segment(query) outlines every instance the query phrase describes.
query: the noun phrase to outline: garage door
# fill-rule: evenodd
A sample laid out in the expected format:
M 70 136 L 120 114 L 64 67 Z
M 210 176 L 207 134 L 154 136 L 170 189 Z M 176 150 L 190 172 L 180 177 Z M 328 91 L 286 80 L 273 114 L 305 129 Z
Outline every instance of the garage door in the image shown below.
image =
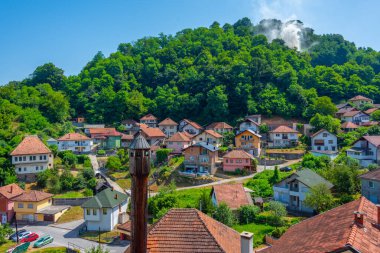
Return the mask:
M 50 215 L 46 214 L 44 216 L 44 221 L 50 221 L 54 222 L 54 215 L 48 214 Z

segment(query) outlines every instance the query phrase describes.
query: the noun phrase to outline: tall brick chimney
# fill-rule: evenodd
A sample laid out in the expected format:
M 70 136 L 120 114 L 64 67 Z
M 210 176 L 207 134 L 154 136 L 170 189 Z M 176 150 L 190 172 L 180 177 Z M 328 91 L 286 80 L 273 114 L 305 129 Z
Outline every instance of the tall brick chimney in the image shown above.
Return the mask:
M 140 130 L 129 147 L 130 151 L 130 161 L 129 168 L 132 179 L 131 198 L 131 244 L 130 248 L 132 253 L 147 253 L 147 221 L 148 213 L 147 209 L 148 189 L 148 178 L 150 170 L 150 146 L 146 140 L 142 135 Z
M 360 226 L 364 226 L 364 213 L 357 211 L 355 211 L 354 214 L 354 220 L 355 224 L 359 225 Z

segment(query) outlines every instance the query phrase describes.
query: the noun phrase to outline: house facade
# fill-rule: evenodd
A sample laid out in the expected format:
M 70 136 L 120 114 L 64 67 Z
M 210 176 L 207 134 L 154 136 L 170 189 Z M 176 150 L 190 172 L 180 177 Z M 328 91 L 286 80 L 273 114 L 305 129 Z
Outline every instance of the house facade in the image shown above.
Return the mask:
M 178 130 L 178 123 L 177 123 L 171 119 L 170 118 L 166 118 L 158 124 L 159 128 L 166 136 L 166 137 L 170 137 L 174 135 Z
M 122 133 L 118 132 L 115 128 L 95 128 L 93 129 L 89 129 L 89 134 L 91 139 L 93 140 L 94 144 L 98 144 L 98 148 L 103 149 L 113 149 L 120 148 L 121 146 Z
M 274 200 L 278 201 L 284 204 L 289 210 L 307 213 L 313 213 L 314 211 L 312 208 L 307 206 L 304 202 L 307 194 L 310 192 L 311 188 L 319 184 L 325 184 L 330 190 L 333 186 L 331 183 L 323 178 L 313 171 L 309 169 L 304 169 L 294 173 L 280 182 L 273 186 L 274 194 Z
M 58 143 L 58 150 L 60 151 L 64 151 L 69 150 L 78 153 L 87 153 L 91 151 L 93 144 L 93 140 L 86 136 L 78 133 L 69 133 L 57 139 Z
M 242 132 L 246 130 L 250 130 L 256 133 L 259 133 L 259 126 L 260 126 L 257 122 L 250 118 L 247 118 L 239 124 L 239 132 Z
M 218 148 L 210 144 L 203 142 L 198 142 L 188 147 L 183 150 L 184 156 L 185 157 L 184 164 L 185 170 L 191 170 L 195 174 L 201 175 L 214 174 L 217 169 L 216 163 L 218 159 Z
M 193 121 L 186 119 L 184 119 L 179 122 L 179 131 L 184 132 L 186 132 L 192 135 L 198 135 L 203 129 L 200 125 Z
M 164 141 L 166 137 L 166 135 L 158 128 L 153 128 L 147 127 L 141 124 L 141 128 L 142 134 L 146 139 L 150 146 L 160 146 Z
M 234 172 L 238 169 L 251 171 L 255 169 L 252 165 L 252 162 L 254 158 L 252 155 L 243 150 L 232 150 L 223 156 L 223 171 Z
M 380 204 L 380 169 L 376 169 L 368 172 L 359 176 L 361 183 L 361 194 L 373 203 L 376 204 Z
M 248 129 L 238 133 L 235 137 L 235 144 L 236 148 L 242 149 L 254 156 L 259 156 L 261 151 L 261 136 L 252 130 Z
M 14 203 L 12 199 L 13 198 L 20 195 L 25 192 L 24 191 L 24 190 L 14 183 L 8 185 L 0 187 L 0 211 L 1 223 L 3 224 L 11 222 L 12 219 L 15 213 L 14 210 Z
M 190 137 L 192 137 L 185 132 L 177 132 L 168 139 L 166 140 L 166 144 L 167 148 L 172 149 L 172 153 L 179 154 L 181 154 L 183 149 L 184 149 L 188 147 L 192 144 Z
M 212 123 L 205 128 L 208 130 L 212 130 L 222 135 L 225 133 L 234 131 L 233 130 L 233 127 L 228 124 L 225 122 L 214 122 Z
M 341 118 L 342 121 L 346 122 L 350 122 L 354 123 L 358 125 L 362 125 L 362 124 L 370 121 L 370 115 L 360 111 L 350 111 L 345 113 L 344 113 Z
M 146 115 L 141 118 L 140 119 L 140 123 L 145 124 L 150 127 L 152 128 L 156 128 L 157 127 L 158 119 L 152 114 L 148 114 Z
M 357 96 L 356 96 L 348 100 L 350 102 L 357 106 L 363 105 L 369 103 L 369 104 L 373 104 L 373 100 L 369 98 L 359 95 Z
M 326 130 L 322 129 L 312 135 L 311 136 L 311 152 L 313 155 L 320 156 L 325 155 L 331 157 L 329 158 L 334 158 L 336 157 L 338 152 L 337 137 L 336 135 L 329 132 Z
M 99 128 L 105 128 L 105 124 L 84 124 L 83 129 L 84 129 L 84 133 L 88 135 L 90 134 L 90 129 Z
M 269 139 L 268 146 L 271 147 L 281 147 L 279 148 L 288 147 L 292 147 L 298 145 L 298 136 L 299 132 L 293 129 L 286 126 L 280 126 L 275 129 L 269 132 Z
M 380 136 L 364 136 L 355 142 L 351 148 L 346 151 L 347 155 L 348 156 L 357 160 L 361 166 L 366 167 L 371 164 L 378 164 L 378 159 L 380 151 L 379 150 L 380 140 Z
M 222 144 L 223 140 L 223 136 L 220 134 L 212 130 L 204 130 L 204 131 L 197 135 L 192 138 L 194 142 L 204 142 L 214 145 L 212 146 L 220 147 Z
M 53 168 L 54 162 L 54 158 L 52 153 L 50 149 L 36 136 L 26 136 L 22 141 L 11 153 L 11 157 L 12 163 L 15 167 L 15 171 L 19 179 L 27 181 L 34 181 L 37 174 L 47 169 Z
M 125 217 L 128 204 L 128 195 L 125 194 L 112 189 L 113 188 L 107 188 L 94 196 L 82 204 L 84 214 L 84 218 L 86 225 L 87 230 L 92 231 L 98 231 L 99 229 L 102 231 L 110 231 L 114 229 L 117 224 L 123 223 Z

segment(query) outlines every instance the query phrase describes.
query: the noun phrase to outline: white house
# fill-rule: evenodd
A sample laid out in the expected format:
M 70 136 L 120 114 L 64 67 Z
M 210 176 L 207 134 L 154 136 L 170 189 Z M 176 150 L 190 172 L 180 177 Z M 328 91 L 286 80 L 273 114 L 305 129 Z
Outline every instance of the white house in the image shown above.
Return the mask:
M 357 96 L 356 96 L 348 100 L 350 102 L 356 105 L 357 106 L 359 106 L 365 104 L 373 104 L 373 100 L 360 95 L 359 95 Z
M 289 147 L 296 146 L 298 143 L 298 136 L 299 132 L 293 129 L 286 126 L 280 126 L 275 129 L 274 130 L 269 132 L 269 139 L 268 146 L 271 147 Z
M 348 111 L 342 115 L 341 120 L 345 122 L 350 122 L 360 125 L 366 122 L 369 122 L 370 120 L 370 115 L 360 111 Z
M 109 231 L 113 230 L 116 225 L 123 223 L 126 216 L 126 212 L 128 204 L 128 195 L 117 191 L 112 188 L 107 188 L 97 194 L 93 197 L 82 204 L 82 206 L 84 213 L 84 219 L 86 223 L 87 230 L 92 231 L 98 231 L 99 229 L 102 231 Z
M 312 213 L 314 210 L 303 203 L 308 192 L 309 193 L 311 188 L 319 184 L 325 184 L 330 190 L 333 186 L 331 183 L 323 178 L 313 171 L 309 169 L 304 169 L 294 173 L 280 182 L 273 186 L 274 194 L 274 200 L 282 203 L 290 210 L 308 213 Z
M 326 130 L 322 129 L 312 135 L 311 136 L 311 153 L 316 156 L 320 156 L 324 155 L 328 156 L 333 159 L 337 156 L 338 150 L 337 141 L 337 137 L 336 135 L 329 132 Z
M 15 167 L 15 171 L 18 177 L 26 181 L 31 181 L 35 180 L 36 174 L 43 171 L 47 169 L 53 168 L 53 164 L 54 160 L 53 155 L 50 149 L 36 136 L 26 136 L 21 142 L 11 153 L 12 163 Z
M 358 160 L 361 166 L 366 167 L 371 164 L 378 164 L 378 157 L 380 153 L 379 147 L 380 145 L 380 136 L 363 136 L 363 137 L 356 141 L 351 148 L 346 151 L 348 157 L 349 156 L 350 157 Z
M 69 133 L 57 139 L 58 143 L 58 149 L 59 151 L 63 151 L 70 150 L 74 152 L 85 153 L 90 152 L 92 148 L 93 144 L 93 140 L 84 135 L 77 133 Z
M 138 122 L 134 121 L 136 120 L 131 119 L 127 119 L 122 121 L 122 124 L 125 128 L 126 133 L 132 135 L 136 133 L 137 133 L 137 132 L 139 128 Z
M 166 118 L 158 124 L 159 129 L 167 136 L 165 137 L 170 137 L 174 135 L 177 132 L 178 128 L 178 123 L 177 123 L 171 119 L 170 118 Z
M 255 133 L 259 133 L 259 126 L 261 126 L 257 122 L 250 118 L 247 118 L 239 124 L 239 132 L 242 132 L 246 130 L 251 130 L 255 132 Z
M 203 129 L 200 125 L 193 121 L 186 119 L 184 119 L 179 122 L 179 131 L 184 132 L 186 132 L 192 135 L 196 135 L 200 133 Z
M 214 146 L 219 147 L 222 145 L 223 137 L 222 135 L 212 130 L 204 130 L 204 131 L 197 135 L 192 138 L 194 142 L 205 142 L 213 145 Z
M 205 128 L 208 130 L 212 130 L 218 133 L 223 135 L 224 133 L 231 132 L 233 131 L 233 127 L 228 124 L 225 122 L 214 122 L 212 123 Z
M 157 126 L 158 121 L 157 117 L 156 117 L 152 114 L 148 114 L 146 115 L 141 118 L 140 119 L 140 123 L 144 124 L 152 128 L 156 128 Z

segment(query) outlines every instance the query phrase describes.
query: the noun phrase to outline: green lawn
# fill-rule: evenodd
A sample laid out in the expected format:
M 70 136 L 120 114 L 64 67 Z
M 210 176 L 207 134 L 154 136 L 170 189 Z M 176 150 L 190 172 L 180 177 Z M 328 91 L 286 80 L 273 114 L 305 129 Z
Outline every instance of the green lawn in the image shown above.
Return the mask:
M 239 232 L 244 232 L 242 231 L 250 232 L 254 234 L 254 241 L 255 247 L 256 247 L 264 243 L 264 238 L 266 234 L 268 234 L 274 230 L 276 228 L 266 224 L 261 224 L 249 223 L 251 224 L 241 225 L 237 225 L 233 226 L 233 229 L 237 230 Z
M 0 245 L 0 252 L 5 252 L 10 248 L 16 245 L 17 244 L 11 241 L 7 241 L 6 243 Z
M 131 187 L 131 179 L 129 178 L 125 178 L 123 179 L 119 179 L 115 181 L 121 188 L 126 189 L 132 188 Z
M 84 215 L 83 213 L 83 209 L 79 206 L 73 206 L 67 211 L 58 219 L 57 223 L 64 223 L 73 221 L 83 219 Z
M 100 243 L 111 243 L 113 240 L 113 238 L 118 236 L 118 232 L 114 231 L 109 231 L 111 232 L 101 232 L 100 237 Z M 81 234 L 80 235 L 81 238 L 92 241 L 99 242 L 99 233 L 96 231 L 88 231 Z
M 85 197 L 83 193 L 84 192 L 76 191 L 68 191 L 68 192 L 60 194 L 55 195 L 54 198 L 78 198 Z
M 109 176 L 114 178 L 117 179 L 122 179 L 126 178 L 129 174 L 129 171 L 125 171 L 121 172 L 116 172 L 109 174 Z
M 211 188 L 198 188 L 194 189 L 190 189 L 186 190 L 174 191 L 174 193 L 178 198 L 178 203 L 180 208 L 193 207 L 198 207 L 199 203 L 199 199 L 203 191 L 206 191 L 208 195 L 209 194 L 211 193 Z
M 67 251 L 66 247 L 50 247 L 52 248 L 47 248 L 35 250 L 30 250 L 27 252 L 40 253 L 66 253 Z

